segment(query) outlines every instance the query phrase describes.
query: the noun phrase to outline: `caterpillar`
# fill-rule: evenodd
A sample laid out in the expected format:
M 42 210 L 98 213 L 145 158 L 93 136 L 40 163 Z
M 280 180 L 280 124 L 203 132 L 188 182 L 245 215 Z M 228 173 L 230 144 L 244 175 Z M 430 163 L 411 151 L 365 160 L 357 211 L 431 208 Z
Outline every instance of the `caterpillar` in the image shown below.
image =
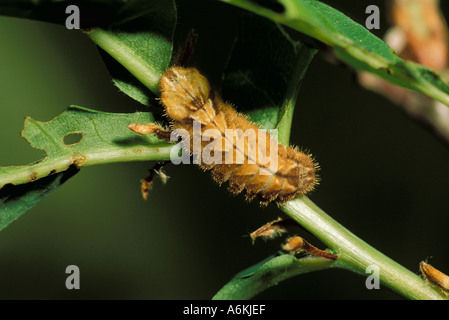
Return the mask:
M 163 75 L 160 82 L 161 102 L 170 121 L 173 131 L 182 138 L 183 147 L 195 156 L 200 167 L 211 171 L 213 179 L 220 184 L 227 182 L 229 191 L 236 195 L 244 191 L 248 200 L 258 197 L 263 206 L 273 201 L 281 205 L 296 196 L 306 194 L 313 190 L 318 181 L 317 174 L 318 166 L 310 155 L 301 152 L 296 148 L 282 146 L 268 133 L 252 122 L 244 115 L 239 113 L 229 104 L 224 102 L 212 89 L 207 79 L 195 68 L 171 67 Z

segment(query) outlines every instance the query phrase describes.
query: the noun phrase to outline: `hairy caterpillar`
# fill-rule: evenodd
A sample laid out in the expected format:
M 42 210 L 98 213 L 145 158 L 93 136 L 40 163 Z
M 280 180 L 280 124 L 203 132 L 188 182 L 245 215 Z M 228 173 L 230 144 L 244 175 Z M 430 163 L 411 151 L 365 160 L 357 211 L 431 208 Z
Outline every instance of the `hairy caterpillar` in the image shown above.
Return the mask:
M 250 200 L 257 196 L 260 200 L 261 204 L 265 205 L 272 201 L 281 204 L 299 195 L 305 194 L 311 191 L 317 183 L 316 171 L 318 167 L 310 156 L 295 149 L 278 144 L 266 131 L 261 131 L 259 127 L 250 121 L 243 115 L 236 112 L 233 107 L 225 103 L 211 89 L 208 80 L 194 68 L 172 67 L 165 72 L 160 81 L 161 101 L 170 120 L 174 131 L 183 137 L 183 144 L 194 156 L 198 156 L 197 162 L 204 170 L 211 170 L 213 179 L 220 184 L 228 181 L 228 189 L 235 194 L 245 191 L 246 198 Z M 139 133 L 155 132 L 151 126 L 146 130 L 133 124 L 132 130 Z M 208 148 L 207 157 L 203 155 Z M 270 157 L 268 162 L 265 156 Z M 232 135 L 227 134 L 232 131 Z

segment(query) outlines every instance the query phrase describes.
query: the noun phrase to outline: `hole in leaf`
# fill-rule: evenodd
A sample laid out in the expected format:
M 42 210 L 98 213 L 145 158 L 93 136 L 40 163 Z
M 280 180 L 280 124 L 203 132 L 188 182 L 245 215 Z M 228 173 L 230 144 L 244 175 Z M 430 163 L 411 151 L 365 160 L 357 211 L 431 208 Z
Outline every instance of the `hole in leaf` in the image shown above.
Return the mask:
M 64 136 L 63 139 L 64 144 L 67 146 L 73 145 L 78 143 L 82 140 L 83 136 L 83 134 L 79 132 L 74 132 L 76 133 L 71 133 Z

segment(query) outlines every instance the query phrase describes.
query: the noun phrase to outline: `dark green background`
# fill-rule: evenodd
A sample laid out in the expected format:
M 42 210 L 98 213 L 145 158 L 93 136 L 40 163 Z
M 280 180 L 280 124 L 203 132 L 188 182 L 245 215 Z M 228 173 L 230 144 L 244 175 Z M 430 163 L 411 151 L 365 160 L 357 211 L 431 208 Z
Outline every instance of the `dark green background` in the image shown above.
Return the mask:
M 263 259 L 279 249 L 280 241 L 251 243 L 248 234 L 263 224 L 283 215 L 274 205 L 261 210 L 256 203 L 246 204 L 241 196 L 233 197 L 195 166 L 168 166 L 165 172 L 171 177 L 167 186 L 157 182 L 146 202 L 140 197 L 139 180 L 146 175 L 151 163 L 127 163 L 86 168 L 47 198 L 0 233 L 0 299 L 209 299 L 237 272 Z M 322 183 L 310 198 L 333 217 L 364 240 L 414 272 L 418 272 L 418 263 L 425 259 L 443 271 L 449 272 L 449 208 L 449 154 L 448 147 L 382 97 L 358 87 L 351 69 L 329 63 L 318 55 L 311 65 L 302 86 L 293 125 L 292 143 L 309 148 L 321 164 Z M 53 25 L 0 16 L 0 165 L 26 164 L 40 158 L 42 153 L 29 147 L 19 135 L 25 115 L 40 120 L 50 120 L 71 104 L 112 112 L 129 112 L 148 109 L 131 100 L 115 89 L 95 47 L 82 33 Z M 206 1 L 180 1 L 177 39 L 181 39 L 189 28 L 195 27 L 201 37 L 192 64 L 208 70 L 215 84 L 232 40 L 228 30 L 235 28 L 235 15 L 239 10 L 224 4 Z M 396 299 L 401 297 L 384 288 L 370 291 L 365 288 L 365 278 L 342 270 L 330 270 L 297 277 L 276 286 L 257 297 L 273 299 Z M 377 1 L 333 1 L 326 2 L 348 14 L 360 23 L 364 23 L 366 6 Z M 69 291 L 65 287 L 65 268 L 73 263 L 81 269 L 81 289 Z M 389 25 L 384 17 L 377 35 L 382 35 Z M 321 247 L 313 236 L 303 233 L 304 238 Z M 383 2 L 377 2 L 384 14 Z

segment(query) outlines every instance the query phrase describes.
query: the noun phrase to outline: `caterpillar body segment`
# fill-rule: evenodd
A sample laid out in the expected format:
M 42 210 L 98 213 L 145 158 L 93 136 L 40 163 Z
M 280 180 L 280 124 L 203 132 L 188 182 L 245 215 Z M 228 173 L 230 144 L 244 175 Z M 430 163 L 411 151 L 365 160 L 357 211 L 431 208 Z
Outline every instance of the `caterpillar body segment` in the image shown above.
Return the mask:
M 204 170 L 210 170 L 215 181 L 221 184 L 227 182 L 229 190 L 235 194 L 245 192 L 247 199 L 259 198 L 261 203 L 265 205 L 272 201 L 281 204 L 299 195 L 306 194 L 312 190 L 317 183 L 316 173 L 318 166 L 310 156 L 294 148 L 281 145 L 266 132 L 250 121 L 244 115 L 240 114 L 230 105 L 224 102 L 212 90 L 206 78 L 193 68 L 171 67 L 163 76 L 160 83 L 162 103 L 175 131 L 181 136 L 185 136 L 183 142 L 193 155 L 197 157 L 197 162 Z

